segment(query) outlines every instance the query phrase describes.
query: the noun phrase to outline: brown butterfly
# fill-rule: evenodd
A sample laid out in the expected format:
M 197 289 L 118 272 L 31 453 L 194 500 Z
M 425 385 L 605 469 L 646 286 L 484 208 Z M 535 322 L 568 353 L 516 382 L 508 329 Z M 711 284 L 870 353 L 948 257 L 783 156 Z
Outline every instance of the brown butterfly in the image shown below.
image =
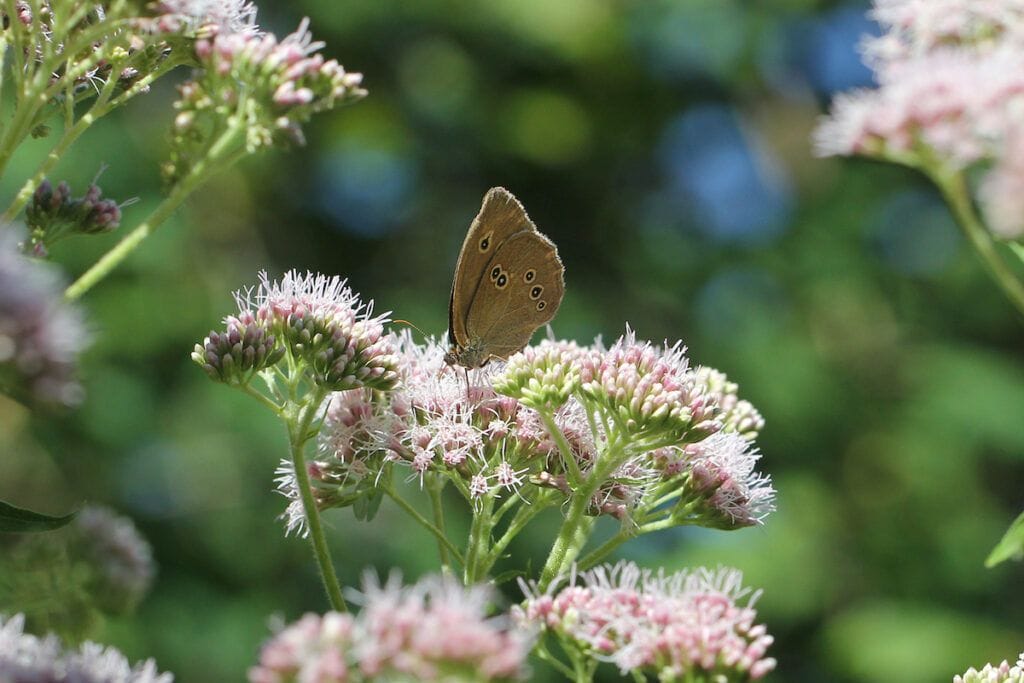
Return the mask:
M 505 359 L 525 347 L 537 328 L 553 319 L 564 294 L 564 268 L 553 242 L 538 231 L 519 201 L 504 188 L 496 187 L 486 193 L 479 213 L 471 224 L 460 252 L 453 280 L 449 310 L 449 335 L 450 349 L 445 356 L 446 363 L 471 369 L 482 367 L 493 358 Z

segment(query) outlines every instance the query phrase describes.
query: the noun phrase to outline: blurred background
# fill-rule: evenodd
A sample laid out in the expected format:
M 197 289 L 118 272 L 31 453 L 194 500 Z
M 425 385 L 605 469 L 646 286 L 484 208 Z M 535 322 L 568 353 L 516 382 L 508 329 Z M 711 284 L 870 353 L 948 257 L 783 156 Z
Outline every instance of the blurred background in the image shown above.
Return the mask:
M 188 359 L 192 346 L 233 309 L 231 291 L 292 268 L 344 275 L 356 291 L 431 334 L 444 333 L 452 269 L 466 229 L 488 187 L 503 184 L 520 198 L 539 227 L 557 243 L 566 267 L 567 294 L 553 328 L 560 338 L 612 340 L 629 324 L 645 339 L 685 340 L 695 361 L 725 371 L 765 416 L 761 467 L 776 481 L 779 508 L 762 527 L 733 532 L 681 530 L 650 535 L 624 546 L 620 554 L 646 566 L 735 565 L 760 589 L 759 614 L 776 638 L 777 670 L 768 681 L 936 681 L 1024 649 L 1024 596 L 1020 563 L 984 570 L 983 559 L 1024 503 L 1024 325 L 984 272 L 931 187 L 911 171 L 862 161 L 814 159 L 808 136 L 834 92 L 872 83 L 855 50 L 859 37 L 876 29 L 864 16 L 868 3 L 803 0 L 495 0 L 489 3 L 359 0 L 260 2 L 260 25 L 282 36 L 307 15 L 327 54 L 365 75 L 368 99 L 313 120 L 305 149 L 265 155 L 217 178 L 84 301 L 97 337 L 82 366 L 88 397 L 81 409 L 61 416 L 36 416 L 0 399 L 0 499 L 57 514 L 87 501 L 104 503 L 133 518 L 153 546 L 159 569 L 154 588 L 133 618 L 106 620 L 97 636 L 136 659 L 151 656 L 183 682 L 242 681 L 275 614 L 289 620 L 326 605 L 306 541 L 282 536 L 284 499 L 272 492 L 272 472 L 287 447 L 283 428 L 248 397 L 208 380 Z M 141 200 L 124 211 L 123 234 L 155 204 L 179 73 L 85 136 L 55 175 L 83 189 L 103 162 L 111 165 L 100 181 L 106 196 Z M 437 567 L 434 543 L 387 503 L 371 523 L 356 522 L 349 509 L 325 514 L 343 584 L 356 585 L 363 570 L 399 567 L 410 580 Z M 74 277 L 120 238 L 116 234 L 58 244 L 53 258 Z M 46 148 L 46 140 L 27 144 L 0 186 L 9 198 Z M 520 563 L 541 561 L 555 519 L 547 518 L 513 550 Z

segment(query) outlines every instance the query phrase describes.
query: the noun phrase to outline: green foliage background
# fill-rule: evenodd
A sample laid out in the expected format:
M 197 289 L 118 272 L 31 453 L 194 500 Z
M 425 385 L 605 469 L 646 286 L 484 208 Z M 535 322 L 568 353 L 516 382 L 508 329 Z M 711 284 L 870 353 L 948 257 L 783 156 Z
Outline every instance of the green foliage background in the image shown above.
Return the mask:
M 314 120 L 305 149 L 268 155 L 215 179 L 122 267 L 84 298 L 97 338 L 82 367 L 89 399 L 76 413 L 33 416 L 14 403 L 0 401 L 0 499 L 58 514 L 86 500 L 107 503 L 132 516 L 155 547 L 159 579 L 135 618 L 106 622 L 97 637 L 136 658 L 153 656 L 181 682 L 242 680 L 275 613 L 289 620 L 325 605 L 306 542 L 283 536 L 271 476 L 286 447 L 284 429 L 242 394 L 210 382 L 188 359 L 192 345 L 234 308 L 230 291 L 254 282 L 258 270 L 307 269 L 346 276 L 357 291 L 431 334 L 444 333 L 451 271 L 466 228 L 488 186 L 508 186 L 558 245 L 566 266 L 567 292 L 554 332 L 581 341 L 619 336 L 627 321 L 643 338 L 685 340 L 695 361 L 726 371 L 766 417 L 762 466 L 776 481 L 779 509 L 763 527 L 730 533 L 692 530 L 656 534 L 626 545 L 621 554 L 646 566 L 735 565 L 763 592 L 759 613 L 777 639 L 775 681 L 935 681 L 1024 649 L 1024 596 L 1018 562 L 985 571 L 983 558 L 1024 504 L 1024 326 L 984 273 L 923 178 L 900 169 L 862 162 L 813 159 L 809 137 L 826 95 L 813 77 L 843 37 L 855 39 L 865 5 L 796 0 L 751 3 L 740 0 L 499 0 L 488 2 L 303 1 L 261 5 L 261 24 L 283 35 L 307 13 L 328 54 L 366 75 L 367 100 Z M 82 189 L 105 162 L 104 195 L 141 201 L 125 210 L 125 229 L 156 203 L 174 92 L 166 83 L 87 134 L 55 175 Z M 325 515 L 343 584 L 356 585 L 363 570 L 399 567 L 410 580 L 436 567 L 435 544 L 387 503 L 372 523 L 357 523 L 347 509 Z M 120 237 L 115 235 L 58 244 L 53 259 L 77 275 Z M 699 196 L 704 178 L 726 187 L 721 211 L 739 211 L 749 229 L 717 233 Z M 781 200 L 765 207 L 728 180 L 737 154 Z M 547 517 L 513 551 L 512 567 L 541 561 L 555 521 Z M 47 147 L 44 139 L 23 148 L 0 187 L 10 197 Z M 702 157 L 702 121 L 731 122 L 735 134 L 725 154 Z M 672 147 L 671 126 L 690 113 L 699 133 Z M 681 182 L 672 169 L 695 163 Z

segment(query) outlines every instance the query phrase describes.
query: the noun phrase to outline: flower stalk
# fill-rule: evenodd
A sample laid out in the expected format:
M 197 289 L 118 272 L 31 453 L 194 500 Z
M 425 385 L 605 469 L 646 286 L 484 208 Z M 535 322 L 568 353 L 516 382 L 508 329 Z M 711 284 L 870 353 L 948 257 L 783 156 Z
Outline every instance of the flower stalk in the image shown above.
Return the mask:
M 211 148 L 208 156 L 196 163 L 182 180 L 174 185 L 169 195 L 155 208 L 151 214 L 67 288 L 65 295 L 68 300 L 76 300 L 107 276 L 137 248 L 141 245 L 144 240 L 163 224 L 197 187 L 207 180 L 209 176 L 221 169 L 228 167 L 244 155 L 244 149 L 239 149 L 237 145 L 244 136 L 244 128 L 240 125 L 232 125 L 221 135 Z
M 963 232 L 978 254 L 990 275 L 1020 314 L 1024 316 L 1024 283 L 1009 266 L 999 252 L 998 247 L 985 227 L 974 208 L 964 176 L 959 172 L 931 173 L 930 176 L 939 189 Z
M 326 393 L 321 390 L 313 393 L 311 399 L 289 411 L 289 435 L 290 451 L 296 479 L 296 487 L 299 492 L 310 540 L 324 586 L 332 609 L 342 612 L 347 611 L 347 605 L 342 594 L 326 540 L 318 509 L 313 493 L 304 454 L 305 445 L 311 438 L 310 427 Z

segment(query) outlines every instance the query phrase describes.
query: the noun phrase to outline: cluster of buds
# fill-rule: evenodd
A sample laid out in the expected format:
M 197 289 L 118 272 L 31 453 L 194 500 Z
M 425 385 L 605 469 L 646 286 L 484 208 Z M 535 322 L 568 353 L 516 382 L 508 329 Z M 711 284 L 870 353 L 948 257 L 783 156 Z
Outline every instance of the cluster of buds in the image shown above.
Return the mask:
M 129 518 L 118 515 L 101 506 L 89 505 L 81 510 L 69 530 L 72 537 L 72 556 L 80 560 L 87 566 L 90 579 L 87 589 L 99 608 L 107 614 L 129 614 L 148 592 L 155 574 L 155 566 L 150 545 Z
M 590 515 L 608 515 L 628 522 L 641 510 L 647 522 L 671 516 L 674 523 L 734 529 L 759 523 L 774 507 L 770 480 L 753 469 L 759 455 L 752 442 L 764 421 L 751 404 L 736 398 L 736 385 L 715 370 L 692 370 L 678 345 L 661 347 L 638 341 L 630 330 L 609 349 L 546 340 L 511 357 L 503 368 L 489 366 L 474 372 L 470 384 L 444 363 L 445 347 L 433 340 L 418 345 L 406 330 L 391 337 L 401 379 L 391 392 L 343 391 L 330 396 L 319 440 L 320 452 L 308 469 L 321 509 L 352 505 L 376 495 L 379 482 L 389 482 L 393 465 L 405 466 L 422 483 L 429 474 L 449 481 L 474 506 L 514 496 L 526 501 L 553 504 L 588 490 Z M 303 529 L 305 520 L 290 462 L 279 470 L 278 488 L 292 501 L 287 514 L 288 530 Z
M 625 677 L 628 673 L 639 679 L 648 674 L 660 681 L 701 681 L 758 680 L 775 668 L 776 662 L 766 654 L 773 640 L 763 625 L 756 623 L 755 594 L 742 587 L 740 572 L 731 569 L 683 571 L 670 575 L 642 570 L 630 562 L 603 566 L 573 577 L 566 586 L 555 584 L 548 591 L 539 593 L 524 584 L 527 600 L 513 611 L 521 624 L 539 627 L 554 635 L 572 660 L 596 658 L 614 663 Z
M 356 388 L 389 390 L 398 380 L 391 341 L 383 332 L 384 316 L 372 316 L 372 304 L 363 304 L 341 279 L 309 274 L 303 275 L 294 271 L 288 273 L 277 283 L 261 273 L 260 286 L 235 293 L 239 313 L 225 318 L 225 331 L 213 331 L 193 351 L 192 358 L 214 380 L 234 385 L 245 385 L 259 372 L 276 364 L 286 356 L 303 367 L 310 383 L 325 390 L 338 391 Z
M 49 265 L 25 258 L 18 250 L 10 237 L 0 239 L 0 390 L 21 400 L 60 405 L 73 405 L 81 399 L 81 389 L 75 378 L 77 355 L 87 344 L 89 339 L 79 310 L 64 301 L 60 277 Z
M 43 180 L 36 189 L 26 210 L 26 221 L 30 231 L 30 238 L 24 249 L 38 257 L 45 257 L 49 246 L 62 238 L 76 234 L 99 234 L 112 231 L 119 226 L 121 218 L 121 206 L 113 200 L 103 198 L 101 188 L 94 182 L 90 184 L 83 196 L 74 198 L 67 182 L 61 181 L 55 188 L 49 180 Z
M 964 0 L 876 0 L 872 16 L 885 28 L 882 36 L 865 41 L 867 61 L 875 71 L 879 88 L 838 95 L 830 115 L 816 131 L 818 151 L 824 155 L 862 155 L 915 166 L 939 178 L 977 167 L 983 171 L 976 191 L 991 231 L 1011 240 L 1024 236 L 1024 167 L 1020 160 L 1024 131 L 1019 112 L 1024 105 L 1024 7 L 1018 2 L 971 2 Z
M 986 664 L 980 671 L 973 668 L 968 669 L 963 675 L 954 676 L 953 683 L 1024 683 L 1024 653 L 1021 653 L 1015 665 L 1012 666 L 1005 660 L 998 665 Z
M 336 60 L 327 60 L 318 52 L 325 44 L 313 40 L 308 29 L 308 20 L 304 20 L 296 31 L 279 41 L 273 34 L 257 32 L 216 32 L 195 42 L 195 55 L 200 67 L 195 77 L 181 86 L 172 136 L 172 157 L 165 166 L 165 175 L 172 184 L 186 175 L 197 160 L 204 157 L 217 140 L 244 134 L 244 149 L 250 153 L 275 145 L 305 142 L 301 127 L 313 114 L 360 98 L 367 93 L 360 87 L 362 74 L 347 72 Z
M 358 616 L 333 612 L 322 616 L 309 614 L 276 634 L 262 649 L 258 665 L 249 670 L 250 683 L 358 683 L 401 680 L 432 681 L 504 681 L 522 679 L 530 640 L 526 632 L 513 628 L 507 619 L 486 616 L 493 594 L 483 586 L 465 588 L 449 578 L 427 577 L 415 585 L 403 587 L 395 576 L 382 587 L 372 577 L 364 581 L 363 606 Z
M 153 660 L 148 660 L 133 667 L 124 656 L 114 648 L 86 642 L 78 650 L 65 650 L 55 636 L 40 638 L 24 632 L 24 618 L 21 614 L 5 619 L 0 615 L 0 680 L 16 682 L 43 681 L 58 683 L 100 683 L 114 681 L 125 683 L 172 683 L 174 677 L 168 673 L 159 673 Z

